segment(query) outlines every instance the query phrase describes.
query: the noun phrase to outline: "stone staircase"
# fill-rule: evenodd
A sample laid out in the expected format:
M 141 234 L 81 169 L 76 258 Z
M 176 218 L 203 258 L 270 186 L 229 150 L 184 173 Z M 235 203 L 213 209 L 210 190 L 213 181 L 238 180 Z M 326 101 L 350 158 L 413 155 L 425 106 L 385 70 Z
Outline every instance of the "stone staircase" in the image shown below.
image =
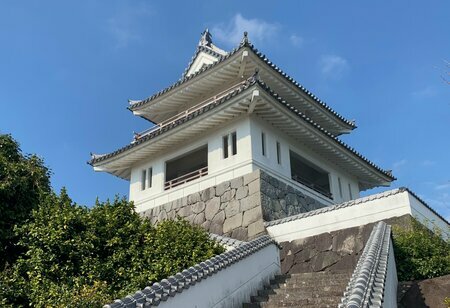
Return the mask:
M 335 271 L 333 272 L 324 272 L 304 273 L 279 275 L 270 281 L 270 285 L 265 286 L 263 290 L 259 290 L 257 296 L 251 296 L 251 303 L 243 303 L 243 308 L 253 308 L 262 307 L 266 308 L 287 307 L 337 307 L 348 283 L 351 277 L 352 272 L 342 271 Z

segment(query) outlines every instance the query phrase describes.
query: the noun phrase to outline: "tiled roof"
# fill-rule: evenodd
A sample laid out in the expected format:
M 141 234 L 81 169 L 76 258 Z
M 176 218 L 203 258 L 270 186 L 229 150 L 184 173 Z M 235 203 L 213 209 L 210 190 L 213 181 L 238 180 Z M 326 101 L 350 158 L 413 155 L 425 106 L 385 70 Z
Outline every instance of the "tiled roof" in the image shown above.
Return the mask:
M 340 307 L 349 307 L 353 308 L 366 307 L 382 307 L 383 303 L 385 284 L 387 275 L 391 230 L 390 226 L 383 222 L 379 222 L 374 227 L 367 242 L 355 269 L 339 306 Z
M 236 248 L 244 244 L 245 242 L 237 240 L 232 238 L 219 235 L 212 233 L 210 233 L 209 236 L 211 239 L 215 241 L 221 245 L 226 246 L 230 246 Z
M 216 102 L 205 106 L 192 114 L 189 114 L 173 123 L 165 127 L 161 130 L 157 130 L 138 139 L 137 141 L 108 154 L 94 156 L 88 163 L 92 165 L 107 159 L 135 147 L 140 144 L 164 133 L 186 122 L 187 122 L 225 102 L 231 98 L 243 92 L 251 86 L 257 84 L 286 108 L 311 125 L 316 128 L 339 145 L 362 160 L 371 167 L 393 180 L 395 179 L 390 172 L 382 169 L 376 165 L 354 149 L 330 133 L 311 119 L 284 100 L 264 83 L 254 76 L 249 78 L 247 83 L 238 88 Z
M 421 199 L 414 193 L 406 187 L 400 187 L 400 188 L 387 191 L 377 194 L 370 195 L 366 197 L 361 198 L 322 208 L 304 213 L 299 214 L 284 218 L 264 223 L 266 227 L 277 225 L 305 218 L 340 209 L 349 207 L 363 203 L 392 196 L 404 192 L 408 192 L 415 197 L 422 203 L 431 211 L 445 222 L 450 225 L 448 221 L 431 207 Z
M 132 103 L 127 109 L 133 110 L 150 102 L 177 87 L 196 77 L 206 71 L 207 71 L 221 63 L 242 49 L 247 47 L 257 56 L 272 69 L 311 98 L 318 104 L 318 106 L 326 110 L 336 117 L 339 120 L 345 124 L 353 128 L 356 128 L 355 123 L 346 119 L 335 111 L 329 106 L 287 74 L 266 57 L 268 56 L 263 54 L 255 48 L 253 44 L 249 43 L 248 40 L 244 40 L 241 44 L 226 55 L 223 56 L 206 47 L 200 46 L 198 47 L 197 52 L 189 65 L 182 78 L 170 86 L 158 92 L 146 99 Z M 218 57 L 218 61 L 204 67 L 198 71 L 188 76 L 186 74 L 196 57 L 201 50 L 209 53 Z
M 182 75 L 182 79 L 185 78 L 188 72 L 192 66 L 198 56 L 201 52 L 203 52 L 212 56 L 218 59 L 220 59 L 224 56 L 223 55 L 217 52 L 212 49 L 205 46 L 199 45 L 197 48 L 195 53 L 184 72 Z
M 254 253 L 271 244 L 276 244 L 269 236 L 265 235 L 258 238 L 252 241 L 244 243 L 238 247 L 229 251 L 223 253 L 193 266 L 148 287 L 124 298 L 116 300 L 112 303 L 104 306 L 104 308 L 122 308 L 158 306 L 162 302 L 168 301 L 172 297 L 207 278 Z
M 87 164 L 93 165 L 131 149 L 145 142 L 165 133 L 178 126 L 192 120 L 210 110 L 211 110 L 225 102 L 234 97 L 256 83 L 256 79 L 250 79 L 249 82 L 244 84 L 240 87 L 231 92 L 227 95 L 213 103 L 207 105 L 191 114 L 189 114 L 182 118 L 169 125 L 165 126 L 162 130 L 156 130 L 138 139 L 134 142 L 119 149 L 113 152 L 107 154 L 101 155 L 92 155 L 92 159 Z

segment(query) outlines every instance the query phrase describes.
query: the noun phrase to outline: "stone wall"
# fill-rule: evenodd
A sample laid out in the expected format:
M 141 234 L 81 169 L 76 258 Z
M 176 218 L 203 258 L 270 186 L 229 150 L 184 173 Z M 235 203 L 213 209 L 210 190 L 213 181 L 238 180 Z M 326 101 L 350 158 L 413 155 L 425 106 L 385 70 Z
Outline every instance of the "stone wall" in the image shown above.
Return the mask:
M 167 219 L 173 219 L 178 216 L 186 219 L 192 223 L 203 227 L 209 232 L 234 238 L 240 240 L 249 240 L 266 233 L 263 222 L 286 217 L 319 208 L 325 206 L 301 192 L 262 171 L 258 170 L 229 181 L 223 182 L 217 185 L 140 213 L 143 216 L 149 219 L 154 223 Z
M 265 230 L 262 217 L 261 202 L 261 198 L 259 186 L 259 170 L 231 180 L 223 182 L 217 185 L 187 196 L 148 210 L 141 213 L 141 215 L 148 218 L 154 223 L 167 219 L 173 219 L 179 216 L 185 218 L 192 223 L 204 227 L 207 231 L 215 234 L 228 236 L 240 240 L 247 240 L 252 239 L 260 235 L 265 234 Z
M 281 266 L 281 270 L 283 274 L 325 271 L 350 270 L 354 269 L 373 228 L 376 223 L 373 223 L 365 225 L 336 231 L 287 242 L 280 243 L 282 248 L 280 252 Z M 410 224 L 411 218 L 409 214 L 404 216 L 383 220 L 389 224 L 406 226 Z
M 270 221 L 283 218 L 321 208 L 327 206 L 308 196 L 291 186 L 273 177 L 262 171 L 261 170 L 260 177 L 261 202 L 263 209 L 263 217 L 264 221 Z

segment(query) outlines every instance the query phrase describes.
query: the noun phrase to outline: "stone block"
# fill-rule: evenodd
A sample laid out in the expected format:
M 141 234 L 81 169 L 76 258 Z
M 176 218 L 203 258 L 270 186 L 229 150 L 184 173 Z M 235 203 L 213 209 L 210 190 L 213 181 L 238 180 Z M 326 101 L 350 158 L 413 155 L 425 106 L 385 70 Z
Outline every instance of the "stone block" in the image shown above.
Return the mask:
M 340 255 L 351 254 L 354 252 L 355 248 L 355 243 L 356 239 L 355 230 L 352 228 L 348 229 L 345 229 L 340 231 L 334 236 L 332 246 L 332 250 L 339 253 Z
M 189 195 L 188 196 L 188 204 L 193 204 L 200 201 L 201 200 L 200 195 L 200 193 L 198 192 L 194 193 L 193 193 Z
M 262 220 L 251 223 L 252 224 L 248 225 L 248 238 L 252 238 L 258 235 L 265 233 L 266 230 L 265 229 L 264 224 Z
M 259 194 L 254 194 L 240 200 L 241 206 L 241 211 L 246 211 L 253 208 L 258 207 L 259 207 L 261 203 L 259 202 L 261 201 L 260 196 Z
M 235 200 L 229 202 L 226 208 L 224 209 L 226 218 L 232 217 L 238 213 L 239 213 L 240 209 L 240 205 L 239 201 Z
M 232 189 L 236 189 L 243 186 L 243 177 L 237 177 L 239 178 L 235 178 L 230 181 L 230 185 Z
M 225 233 L 230 232 L 235 229 L 242 226 L 242 213 L 239 213 L 231 217 L 225 219 L 223 226 L 223 232 Z
M 169 202 L 165 204 L 164 203 L 163 208 L 166 212 L 167 214 L 170 210 L 171 212 L 172 206 L 172 202 Z
M 317 250 L 322 252 L 324 251 L 328 251 L 332 249 L 332 237 L 330 233 L 325 233 L 316 237 L 316 239 L 315 246 Z
M 203 212 L 205 209 L 205 202 L 201 201 L 200 201 L 196 203 L 192 205 L 191 204 L 192 212 L 196 214 Z
M 226 191 L 221 195 L 220 200 L 223 204 L 223 202 L 227 202 L 231 200 L 232 198 L 232 192 L 233 191 L 229 190 L 227 191 Z
M 182 217 L 186 217 L 192 214 L 192 210 L 191 207 L 186 205 L 179 209 L 178 213 L 176 214 Z
M 222 226 L 225 220 L 225 212 L 222 210 L 220 211 L 213 217 L 212 222 L 215 223 L 220 224 Z
M 175 210 L 171 210 L 171 211 L 167 213 L 167 219 L 171 219 L 172 220 L 176 219 L 176 212 Z
M 209 187 L 201 192 L 201 200 L 205 202 L 215 197 L 215 187 Z
M 240 186 L 236 191 L 236 196 L 235 196 L 237 200 L 240 200 L 248 196 L 249 188 L 246 186 Z
M 194 219 L 193 223 L 197 225 L 200 225 L 205 222 L 205 215 L 202 211 L 202 213 L 197 214 Z
M 243 217 L 242 224 L 243 226 L 247 226 L 254 222 L 258 221 L 259 219 L 262 223 L 262 213 L 261 208 L 257 207 L 254 208 L 246 211 L 245 210 Z
M 214 221 L 210 224 L 209 228 L 209 232 L 219 235 L 222 235 L 223 233 L 223 225 L 215 222 Z
M 194 222 L 194 221 L 196 214 L 192 214 L 188 216 L 187 215 L 186 219 L 189 223 L 193 224 Z
M 243 185 L 247 185 L 255 180 L 260 177 L 260 170 L 256 170 L 256 171 L 249 173 L 243 176 Z
M 261 187 L 261 181 L 258 179 L 257 179 L 252 182 L 248 184 L 249 195 L 250 194 L 251 195 L 260 191 Z
M 200 225 L 206 230 L 209 231 L 211 223 L 211 221 L 207 221 L 209 220 L 205 221 Z
M 226 181 L 219 184 L 215 187 L 215 195 L 218 196 L 222 196 L 225 191 L 230 190 L 230 181 Z
M 248 236 L 247 233 L 247 229 L 245 228 L 240 227 L 235 229 L 231 232 L 231 238 L 244 241 L 247 240 Z
M 158 221 L 162 221 L 167 219 L 167 215 L 166 211 L 162 210 L 159 214 L 158 217 Z
M 206 220 L 212 220 L 214 216 L 218 213 L 220 205 L 220 198 L 218 197 L 214 197 L 214 198 L 206 202 L 205 213 Z
M 311 259 L 311 263 L 313 271 L 316 272 L 321 271 L 325 269 L 338 262 L 341 258 L 336 252 L 330 251 L 325 251 L 327 252 L 322 252 L 317 255 Z
M 281 273 L 283 274 L 287 274 L 294 264 L 294 259 L 295 259 L 293 254 L 287 254 L 285 258 L 281 263 Z

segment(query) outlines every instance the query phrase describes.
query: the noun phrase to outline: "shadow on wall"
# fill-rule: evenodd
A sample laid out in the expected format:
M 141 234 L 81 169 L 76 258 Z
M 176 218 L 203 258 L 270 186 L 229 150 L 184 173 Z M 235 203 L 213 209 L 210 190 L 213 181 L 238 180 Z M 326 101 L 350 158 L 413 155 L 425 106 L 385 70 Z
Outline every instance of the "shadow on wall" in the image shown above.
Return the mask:
M 398 307 L 402 308 L 417 307 L 415 308 L 430 307 L 432 308 L 437 307 L 446 307 L 444 303 L 445 297 L 450 297 L 450 275 L 420 281 L 404 282 L 399 283 L 398 298 Z

